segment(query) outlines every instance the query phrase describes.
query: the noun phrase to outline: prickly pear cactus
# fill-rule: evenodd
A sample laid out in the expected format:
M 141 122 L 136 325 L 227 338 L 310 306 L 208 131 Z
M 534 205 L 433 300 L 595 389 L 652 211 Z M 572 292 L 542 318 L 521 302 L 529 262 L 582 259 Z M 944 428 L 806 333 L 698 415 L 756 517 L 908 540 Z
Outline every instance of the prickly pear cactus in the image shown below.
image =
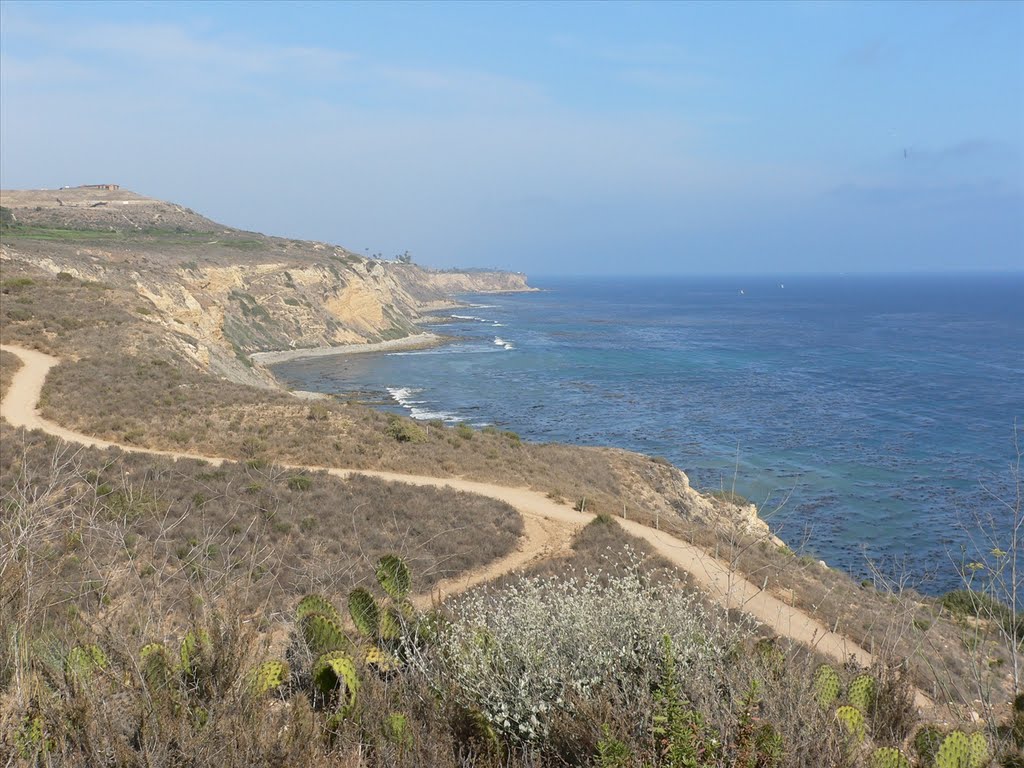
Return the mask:
M 180 648 L 180 667 L 184 675 L 191 678 L 199 676 L 203 668 L 208 667 L 211 663 L 212 645 L 209 633 L 203 629 L 187 631 L 182 640 Z
M 936 768 L 973 768 L 970 762 L 971 754 L 970 741 L 966 735 L 960 731 L 954 731 L 947 735 L 937 753 L 935 763 Z
M 36 761 L 45 756 L 55 748 L 53 741 L 46 736 L 46 726 L 42 716 L 29 714 L 24 717 L 13 735 L 14 747 L 20 757 L 26 761 L 32 760 Z M 32 764 L 44 764 L 40 760 Z
M 288 666 L 284 661 L 272 660 L 262 663 L 253 670 L 250 677 L 249 691 L 254 695 L 259 696 L 278 689 L 287 681 L 289 672 Z
M 387 606 L 384 610 L 380 612 L 379 621 L 379 635 L 381 640 L 389 642 L 396 640 L 400 636 L 402 624 L 404 619 L 401 613 L 393 606 Z
M 785 669 L 786 657 L 774 640 L 763 638 L 755 644 L 754 649 L 755 653 L 763 668 L 771 674 L 777 676 L 783 673 Z
M 342 708 L 349 708 L 354 705 L 359 686 L 359 682 L 355 663 L 351 657 L 343 651 L 337 650 L 322 655 L 317 661 L 314 667 L 313 676 L 314 683 L 320 693 L 325 695 L 342 688 Z
M 151 692 L 157 692 L 164 691 L 170 688 L 172 682 L 173 666 L 170 655 L 164 645 L 158 642 L 153 642 L 143 646 L 140 651 L 140 667 L 144 681 Z
M 324 616 L 334 621 L 340 626 L 343 624 L 342 617 L 336 609 L 327 599 L 320 595 L 314 594 L 310 594 L 303 597 L 297 605 L 295 613 L 295 620 L 298 625 L 308 615 L 316 613 Z
M 920 765 L 930 767 L 934 765 L 935 758 L 942 743 L 944 736 L 942 730 L 934 725 L 929 724 L 921 727 L 914 736 L 913 745 Z
M 968 739 L 969 747 L 968 768 L 984 768 L 989 764 L 991 757 L 988 748 L 988 743 L 983 733 L 977 732 L 970 735 Z
M 827 664 L 823 664 L 815 670 L 813 681 L 813 689 L 815 697 L 822 708 L 827 709 L 835 702 L 841 692 L 841 681 L 835 669 Z
M 911 768 L 909 760 L 897 749 L 892 747 L 884 747 L 875 750 L 872 754 L 869 760 L 869 764 L 870 768 Z
M 865 674 L 860 674 L 851 683 L 848 689 L 847 696 L 849 704 L 864 713 L 868 713 L 873 707 L 875 699 L 877 687 L 876 681 L 871 675 Z
M 376 571 L 376 577 L 383 590 L 397 603 L 403 602 L 407 597 L 411 589 L 411 574 L 409 568 L 402 559 L 394 555 L 387 555 L 380 558 Z
M 836 711 L 835 715 L 839 723 L 842 725 L 845 732 L 855 743 L 859 743 L 863 741 L 866 735 L 865 723 L 863 715 L 861 711 L 851 706 L 840 706 Z
M 76 646 L 69 652 L 65 665 L 65 673 L 69 681 L 78 684 L 85 684 L 89 682 L 96 671 L 107 668 L 108 664 L 107 658 L 99 645 L 91 644 L 83 646 Z
M 364 660 L 366 664 L 382 672 L 390 672 L 399 669 L 401 666 L 399 659 L 386 651 L 374 646 L 365 649 Z
M 380 632 L 381 613 L 373 596 L 365 588 L 358 588 L 351 591 L 348 598 L 348 606 L 351 617 L 356 627 L 362 635 L 373 640 L 377 638 Z
M 349 648 L 350 642 L 342 630 L 341 625 L 325 615 L 313 613 L 306 615 L 299 626 L 303 638 L 313 656 L 317 657 L 331 651 Z

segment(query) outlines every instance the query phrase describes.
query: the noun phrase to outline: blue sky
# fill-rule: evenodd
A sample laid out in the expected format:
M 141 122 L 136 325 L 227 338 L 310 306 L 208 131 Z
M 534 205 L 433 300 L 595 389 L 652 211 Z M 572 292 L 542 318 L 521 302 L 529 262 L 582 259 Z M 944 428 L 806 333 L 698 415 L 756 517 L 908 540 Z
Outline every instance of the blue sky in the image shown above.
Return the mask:
M 393 255 L 408 250 L 418 262 L 438 266 L 500 266 L 534 273 L 671 273 L 1024 269 L 1024 3 L 392 3 L 25 3 L 5 0 L 0 7 L 0 177 L 3 188 L 35 188 L 107 181 L 185 205 L 233 226 Z

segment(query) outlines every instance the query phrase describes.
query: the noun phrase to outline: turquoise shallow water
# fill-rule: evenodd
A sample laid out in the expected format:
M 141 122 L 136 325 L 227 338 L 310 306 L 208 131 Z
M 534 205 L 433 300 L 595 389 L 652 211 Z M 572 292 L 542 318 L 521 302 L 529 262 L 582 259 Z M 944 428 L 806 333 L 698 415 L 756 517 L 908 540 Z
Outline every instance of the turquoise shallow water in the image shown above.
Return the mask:
M 431 350 L 293 361 L 274 368 L 294 388 L 351 394 L 387 402 L 386 407 L 415 417 L 500 425 L 533 440 L 612 445 L 666 457 L 688 472 L 697 488 L 733 488 L 758 503 L 785 539 L 858 576 L 867 575 L 866 556 L 901 563 L 932 593 L 957 585 L 949 556 L 957 557 L 970 532 L 957 527 L 967 513 L 1001 513 L 990 492 L 1008 494 L 1016 420 L 1024 429 L 1024 275 L 950 277 L 534 279 L 541 293 L 464 297 L 470 306 L 452 311 L 455 322 L 435 329 L 461 337 L 455 343 Z

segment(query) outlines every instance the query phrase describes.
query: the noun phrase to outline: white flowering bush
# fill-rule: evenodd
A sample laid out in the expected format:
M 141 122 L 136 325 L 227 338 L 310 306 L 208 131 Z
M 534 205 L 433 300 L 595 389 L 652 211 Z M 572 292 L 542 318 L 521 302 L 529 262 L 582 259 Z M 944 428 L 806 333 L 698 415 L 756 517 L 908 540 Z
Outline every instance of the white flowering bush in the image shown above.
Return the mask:
M 614 686 L 626 706 L 648 696 L 662 669 L 664 638 L 669 636 L 679 675 L 712 674 L 739 637 L 702 609 L 697 598 L 669 585 L 651 585 L 639 570 L 635 555 L 631 566 L 614 573 L 588 573 L 581 579 L 553 577 L 526 578 L 505 589 L 481 589 L 457 602 L 448 621 L 441 624 L 428 652 L 417 661 L 436 687 L 451 692 L 462 705 L 480 710 L 494 727 L 516 742 L 534 742 L 547 736 L 552 715 L 556 709 L 569 709 L 572 701 L 588 697 L 604 686 Z

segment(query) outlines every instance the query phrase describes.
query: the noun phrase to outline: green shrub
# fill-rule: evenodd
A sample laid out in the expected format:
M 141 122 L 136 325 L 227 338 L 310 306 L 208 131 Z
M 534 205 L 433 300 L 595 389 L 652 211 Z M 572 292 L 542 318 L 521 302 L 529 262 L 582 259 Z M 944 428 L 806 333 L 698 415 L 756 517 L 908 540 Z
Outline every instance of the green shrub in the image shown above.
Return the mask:
M 408 443 L 421 443 L 426 441 L 427 435 L 423 429 L 412 421 L 395 415 L 391 415 L 387 426 L 384 432 L 390 437 L 399 442 Z
M 730 490 L 719 490 L 704 491 L 705 494 L 730 504 L 743 507 L 751 505 L 753 503 L 747 498 L 740 494 Z
M 969 617 L 990 620 L 999 624 L 1007 633 L 1015 636 L 1018 642 L 1024 642 L 1024 616 L 1017 616 L 1016 627 L 1012 626 L 1013 618 L 1011 611 L 1005 604 L 982 592 L 978 592 L 970 589 L 960 589 L 946 593 L 940 599 L 940 604 L 952 614 L 959 617 Z
M 0 288 L 5 293 L 34 285 L 35 281 L 27 277 L 18 277 L 0 282 Z
M 314 402 L 309 407 L 307 414 L 307 419 L 313 421 L 328 421 L 330 416 L 330 411 L 324 403 Z
M 456 428 L 456 432 L 457 436 L 465 440 L 471 440 L 474 435 L 474 431 L 470 425 L 463 423 L 459 423 Z
M 297 475 L 289 478 L 287 482 L 287 487 L 293 491 L 306 491 L 310 489 L 312 485 L 312 479 L 305 475 Z

